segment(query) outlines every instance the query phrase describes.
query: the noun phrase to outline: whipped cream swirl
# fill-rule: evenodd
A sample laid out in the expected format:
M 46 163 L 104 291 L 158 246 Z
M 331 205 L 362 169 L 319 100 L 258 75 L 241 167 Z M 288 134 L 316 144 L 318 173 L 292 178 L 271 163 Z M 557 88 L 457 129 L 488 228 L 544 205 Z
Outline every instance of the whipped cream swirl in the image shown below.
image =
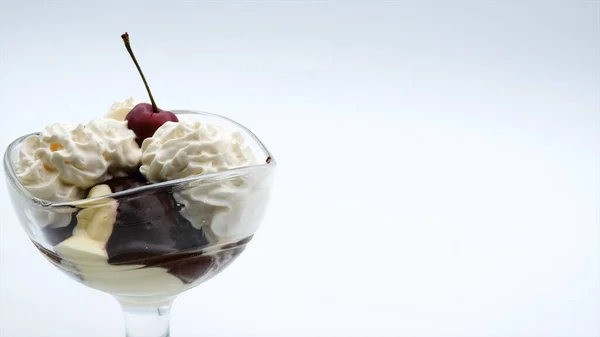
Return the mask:
M 183 119 L 178 122 L 167 122 L 157 129 L 153 136 L 143 141 L 142 148 L 142 154 L 140 172 L 151 182 L 158 182 L 182 178 L 195 175 L 214 173 L 254 164 L 255 160 L 250 148 L 245 145 L 243 137 L 238 132 L 230 132 L 218 125 Z
M 55 123 L 44 128 L 39 136 L 39 140 L 38 147 L 35 151 L 35 157 L 39 158 L 49 171 L 57 171 L 59 178 L 65 183 L 74 185 L 83 188 L 88 188 L 94 185 L 106 174 L 109 164 L 107 158 L 103 156 L 104 148 L 95 135 L 83 125 L 78 125 Z
M 39 134 L 28 137 L 21 146 L 18 160 L 14 165 L 16 175 L 23 186 L 35 196 L 45 200 L 58 202 L 78 199 L 84 196 L 84 190 L 108 179 L 113 175 L 121 175 L 136 168 L 139 163 L 141 152 L 135 141 L 135 134 L 127 128 L 127 123 L 106 118 L 91 121 L 87 126 L 83 125 L 56 123 L 45 127 Z
M 41 147 L 41 139 L 37 136 L 30 136 L 24 140 L 19 156 L 19 160 L 14 167 L 16 176 L 24 187 L 33 195 L 37 197 L 45 200 L 58 202 L 81 198 L 83 195 L 83 190 L 74 185 L 65 183 L 59 179 L 59 174 L 57 170 L 50 170 L 41 159 L 35 156 L 35 150 Z

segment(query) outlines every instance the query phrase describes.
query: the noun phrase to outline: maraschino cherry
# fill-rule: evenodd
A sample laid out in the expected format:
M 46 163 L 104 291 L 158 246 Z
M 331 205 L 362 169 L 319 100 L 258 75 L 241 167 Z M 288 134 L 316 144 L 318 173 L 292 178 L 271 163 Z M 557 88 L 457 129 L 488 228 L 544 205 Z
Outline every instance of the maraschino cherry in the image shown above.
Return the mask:
M 156 130 L 167 121 L 178 122 L 177 116 L 172 112 L 164 110 L 158 108 L 153 97 L 147 82 L 131 48 L 128 33 L 126 32 L 120 36 L 123 39 L 125 46 L 131 57 L 143 81 L 151 102 L 151 104 L 147 103 L 140 103 L 133 107 L 131 111 L 127 114 L 125 118 L 128 122 L 128 128 L 132 130 L 137 136 L 136 141 L 140 147 L 146 138 L 152 137 Z

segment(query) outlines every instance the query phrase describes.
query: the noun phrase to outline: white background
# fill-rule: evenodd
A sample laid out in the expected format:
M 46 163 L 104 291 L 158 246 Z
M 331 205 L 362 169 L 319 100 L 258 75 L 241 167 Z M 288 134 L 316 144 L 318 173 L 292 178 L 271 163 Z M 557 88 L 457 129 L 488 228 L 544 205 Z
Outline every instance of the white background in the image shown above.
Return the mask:
M 145 100 L 144 88 L 119 36 L 127 30 L 159 104 L 168 108 L 193 108 L 227 115 L 252 128 L 279 160 L 274 199 L 260 232 L 241 258 L 217 278 L 180 296 L 172 310 L 173 337 L 212 336 L 302 337 L 321 336 L 600 337 L 600 6 L 598 1 L 245 1 L 143 1 L 136 2 L 14 1 L 0 0 L 0 144 L 3 149 L 13 138 L 57 121 L 83 122 L 104 114 L 112 102 L 131 96 Z M 0 337 L 103 337 L 124 335 L 118 304 L 111 297 L 85 287 L 60 274 L 33 248 L 13 213 L 3 192 L 0 232 Z

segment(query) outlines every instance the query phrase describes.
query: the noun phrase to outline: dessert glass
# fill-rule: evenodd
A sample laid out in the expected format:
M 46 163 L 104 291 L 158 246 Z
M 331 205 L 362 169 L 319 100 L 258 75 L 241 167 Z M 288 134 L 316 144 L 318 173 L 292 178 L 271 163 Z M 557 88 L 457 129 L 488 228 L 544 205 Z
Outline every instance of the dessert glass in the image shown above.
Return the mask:
M 5 177 L 11 200 L 18 218 L 34 245 L 52 264 L 69 276 L 87 286 L 110 294 L 120 303 L 124 314 L 126 337 L 169 337 L 169 314 L 172 301 L 181 293 L 215 276 L 239 256 L 253 237 L 265 213 L 272 184 L 273 173 L 276 163 L 267 149 L 253 133 L 241 124 L 224 117 L 208 113 L 183 110 L 173 110 L 178 116 L 216 123 L 243 135 L 259 164 L 210 174 L 201 175 L 136 187 L 96 198 L 64 202 L 48 202 L 32 196 L 18 181 L 12 165 L 18 157 L 20 145 L 28 135 L 18 138 L 9 145 L 4 156 Z M 114 201 L 119 205 L 125 205 L 130 209 L 139 207 L 137 215 L 128 214 L 122 218 L 119 227 L 122 233 L 143 233 L 147 231 L 159 231 L 165 237 L 155 236 L 145 242 L 121 242 L 118 256 L 103 258 L 98 254 L 87 253 L 75 256 L 66 256 L 56 251 L 57 243 L 71 237 L 76 221 L 74 215 L 83 210 L 105 207 Z M 199 202 L 185 202 L 185 196 L 196 193 L 222 193 L 217 187 L 226 184 L 238 187 L 243 181 L 244 191 L 217 196 L 226 201 L 228 207 L 210 205 Z M 163 253 L 144 253 L 144 249 L 156 244 L 160 245 L 162 239 L 171 243 Z M 180 216 L 186 213 L 186 219 L 198 224 L 194 227 L 183 228 L 180 223 L 165 223 L 169 220 Z M 162 224 L 166 228 L 148 228 L 154 224 Z M 156 204 L 148 205 L 146 200 L 159 200 Z M 187 242 L 182 246 L 177 243 L 178 237 Z M 170 205 L 156 207 L 165 203 Z M 128 239 L 125 235 L 121 241 Z

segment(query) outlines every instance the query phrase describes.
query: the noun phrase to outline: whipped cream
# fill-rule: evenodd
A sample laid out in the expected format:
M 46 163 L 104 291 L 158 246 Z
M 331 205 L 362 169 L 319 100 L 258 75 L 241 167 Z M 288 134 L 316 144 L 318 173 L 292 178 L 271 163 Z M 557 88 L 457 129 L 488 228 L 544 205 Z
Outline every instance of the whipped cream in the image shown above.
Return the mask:
M 125 120 L 126 115 L 131 111 L 135 104 L 134 100 L 131 96 L 125 100 L 126 101 L 114 103 L 110 108 L 108 113 L 105 117 L 121 121 Z
M 248 175 L 225 178 L 220 177 L 199 182 L 198 186 L 181 190 L 173 195 L 177 202 L 184 206 L 179 212 L 195 227 L 204 230 L 210 241 L 217 242 L 228 242 L 247 237 L 255 233 L 265 213 L 270 194 L 269 183 L 269 178 L 254 172 Z
M 18 160 L 14 165 L 17 177 L 24 187 L 37 197 L 45 200 L 59 202 L 80 199 L 84 190 L 115 176 L 123 176 L 136 169 L 139 164 L 141 156 L 141 151 L 135 140 L 135 133 L 127 128 L 127 122 L 106 118 L 100 118 L 90 122 L 87 126 L 83 125 L 56 123 L 45 127 L 38 135 L 34 135 L 25 139 L 21 147 Z
M 23 161 L 16 166 L 15 171 L 17 177 L 25 188 L 33 195 L 37 197 L 48 201 L 59 202 L 78 199 L 83 196 L 83 190 L 75 185 L 67 184 L 61 181 L 56 170 L 51 171 L 46 168 L 41 160 L 34 158 L 31 162 L 27 163 Z
M 128 173 L 136 170 L 141 158 L 141 151 L 135 140 L 136 136 L 134 132 L 127 127 L 127 121 L 123 121 L 107 118 L 102 118 L 91 121 L 86 128 L 92 133 L 101 144 L 103 148 L 103 156 L 110 162 L 108 170 L 113 176 L 126 176 Z
M 59 179 L 65 183 L 77 186 L 83 188 L 88 188 L 94 185 L 106 174 L 109 164 L 108 160 L 103 155 L 104 150 L 102 145 L 94 134 L 83 125 L 79 125 L 56 123 L 43 128 L 39 136 L 39 143 L 34 143 L 37 147 L 34 153 L 35 157 L 40 159 L 48 171 L 57 171 Z
M 143 141 L 142 148 L 142 155 L 140 171 L 150 182 L 157 182 L 171 180 L 197 175 L 219 172 L 254 164 L 255 160 L 249 147 L 245 146 L 243 137 L 239 133 L 227 131 L 219 125 L 184 119 L 177 122 L 167 122 L 157 129 L 153 136 Z
M 42 147 L 40 137 L 36 136 L 30 136 L 25 139 L 21 148 L 18 161 L 14 167 L 16 176 L 24 187 L 33 195 L 37 197 L 45 200 L 58 202 L 65 201 L 82 197 L 83 191 L 78 187 L 74 185 L 65 183 L 59 179 L 58 170 L 49 170 L 40 158 L 36 158 L 36 150 Z
M 225 171 L 255 164 L 256 161 L 249 147 L 245 145 L 244 139 L 240 133 L 228 131 L 218 125 L 196 121 L 182 119 L 177 123 L 168 121 L 158 129 L 151 138 L 144 140 L 142 147 L 142 155 L 140 171 L 151 183 Z M 253 203 L 249 199 L 266 201 L 266 189 L 259 188 L 260 180 L 253 179 L 247 175 L 240 175 L 227 178 L 221 177 L 210 178 L 201 182 L 195 187 L 189 187 L 173 194 L 177 202 L 184 205 L 180 213 L 196 228 L 205 228 L 220 240 L 224 238 L 244 237 L 253 233 L 255 229 L 245 226 L 254 223 L 251 219 L 241 221 L 242 217 L 250 211 L 247 206 Z M 257 212 L 261 213 L 259 206 Z

